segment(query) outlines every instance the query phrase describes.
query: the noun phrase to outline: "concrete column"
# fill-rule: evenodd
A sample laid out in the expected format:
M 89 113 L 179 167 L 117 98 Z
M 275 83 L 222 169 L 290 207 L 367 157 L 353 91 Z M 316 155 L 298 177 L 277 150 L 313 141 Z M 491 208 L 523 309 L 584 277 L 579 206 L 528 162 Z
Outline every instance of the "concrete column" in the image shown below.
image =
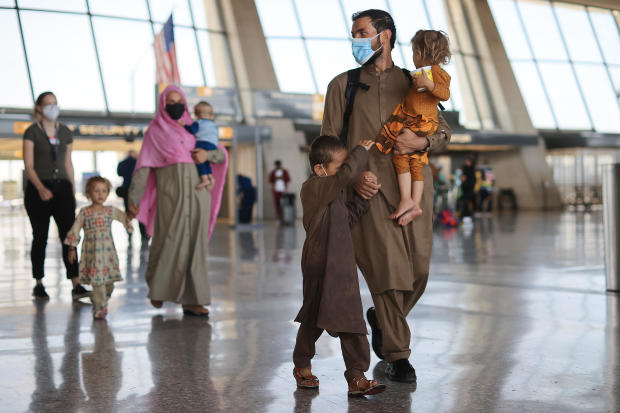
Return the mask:
M 459 38 L 459 43 L 463 49 L 469 48 L 480 56 L 480 66 L 484 80 L 484 85 L 473 84 L 475 88 L 485 87 L 485 91 L 475 90 L 476 96 L 487 96 L 493 109 L 495 121 L 502 131 L 518 134 L 539 134 L 532 123 L 511 66 L 487 0 L 447 0 L 446 5 L 449 9 L 453 31 Z M 546 208 L 557 208 L 562 205 L 560 196 L 553 180 L 552 170 L 545 161 L 546 150 L 542 138 L 537 146 L 525 147 L 512 151 L 497 153 L 490 153 L 484 156 L 490 166 L 495 169 L 498 188 L 512 188 L 516 193 L 520 207 L 527 209 Z

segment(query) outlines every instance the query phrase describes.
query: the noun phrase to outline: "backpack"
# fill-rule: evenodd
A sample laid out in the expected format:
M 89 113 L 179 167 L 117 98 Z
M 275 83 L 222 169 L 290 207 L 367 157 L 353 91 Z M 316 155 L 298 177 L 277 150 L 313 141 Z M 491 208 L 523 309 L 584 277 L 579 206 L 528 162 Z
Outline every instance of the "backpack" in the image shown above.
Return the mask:
M 352 113 L 355 96 L 359 87 L 366 91 L 369 90 L 370 86 L 361 82 L 360 83 L 361 67 L 349 70 L 347 73 L 347 85 L 345 91 L 345 110 L 343 118 L 343 126 L 339 137 L 342 143 L 347 147 L 347 136 L 348 134 L 350 117 Z M 409 81 L 410 86 L 412 82 L 412 77 L 408 69 L 402 67 L 401 69 Z M 441 110 L 446 110 L 440 102 L 438 105 Z

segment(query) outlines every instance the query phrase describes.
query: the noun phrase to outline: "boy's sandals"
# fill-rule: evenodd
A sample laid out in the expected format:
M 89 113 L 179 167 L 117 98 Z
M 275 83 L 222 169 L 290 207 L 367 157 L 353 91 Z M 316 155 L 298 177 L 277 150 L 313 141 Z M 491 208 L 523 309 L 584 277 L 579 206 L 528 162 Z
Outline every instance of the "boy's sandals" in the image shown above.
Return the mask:
M 317 377 L 311 374 L 310 367 L 305 368 L 293 368 L 293 374 L 297 384 L 297 387 L 301 389 L 319 389 L 319 381 Z M 304 375 L 302 374 L 302 370 L 307 370 L 310 374 Z
M 367 395 L 371 395 L 380 393 L 386 390 L 386 385 L 378 383 L 376 380 L 368 380 L 365 376 L 361 376 L 351 380 L 349 383 L 348 397 L 362 397 Z

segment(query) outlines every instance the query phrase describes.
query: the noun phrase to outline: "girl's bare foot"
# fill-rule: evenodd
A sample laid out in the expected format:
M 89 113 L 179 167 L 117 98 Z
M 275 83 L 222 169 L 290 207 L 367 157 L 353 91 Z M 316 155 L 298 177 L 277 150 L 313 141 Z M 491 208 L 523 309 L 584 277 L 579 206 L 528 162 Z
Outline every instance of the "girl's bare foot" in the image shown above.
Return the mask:
M 414 201 L 410 198 L 406 199 L 401 199 L 401 200 L 395 212 L 388 217 L 391 219 L 396 219 L 400 217 L 404 214 L 411 210 L 415 206 Z
M 404 226 L 408 224 L 413 221 L 416 217 L 420 216 L 423 212 L 421 208 L 419 206 L 415 206 L 409 211 L 400 217 L 398 221 L 399 225 Z

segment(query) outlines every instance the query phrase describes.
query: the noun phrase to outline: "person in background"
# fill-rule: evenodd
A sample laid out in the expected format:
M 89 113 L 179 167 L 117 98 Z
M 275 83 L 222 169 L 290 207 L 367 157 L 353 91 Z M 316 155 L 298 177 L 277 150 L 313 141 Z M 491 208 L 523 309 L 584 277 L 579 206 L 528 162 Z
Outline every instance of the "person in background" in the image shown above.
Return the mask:
M 237 175 L 238 191 L 239 200 L 238 213 L 238 218 L 239 222 L 244 224 L 251 223 L 254 203 L 256 202 L 256 188 L 254 187 L 250 178 L 244 175 Z
M 476 182 L 475 171 L 475 167 L 471 158 L 467 158 L 462 168 L 461 183 L 462 194 L 461 199 L 461 218 L 464 223 L 472 223 L 472 211 L 475 210 L 475 186 Z
M 117 174 L 123 178 L 123 182 L 121 186 L 116 189 L 116 194 L 123 199 L 126 213 L 130 212 L 129 211 L 128 193 L 138 156 L 135 150 L 130 150 L 126 158 L 120 162 L 117 167 Z M 143 244 L 148 243 L 149 238 L 146 232 L 146 227 L 140 221 L 139 226 Z M 128 238 L 131 240 L 131 233 Z
M 89 296 L 90 292 L 79 283 L 77 262 L 69 262 L 69 246 L 62 244 L 75 219 L 76 201 L 74 191 L 74 171 L 71 159 L 73 137 L 71 131 L 57 120 L 60 112 L 55 94 L 48 91 L 40 94 L 36 100 L 34 111 L 34 122 L 25 132 L 23 138 L 23 155 L 27 180 L 24 199 L 25 207 L 31 224 L 33 235 L 31 251 L 32 274 L 36 281 L 32 294 L 37 299 L 50 299 L 41 281 L 45 277 L 44 266 L 50 219 L 52 216 L 57 225 L 62 247 L 62 256 L 66 271 L 66 275 L 73 285 L 72 296 L 74 300 Z
M 278 219 L 282 221 L 282 210 L 280 202 L 283 194 L 287 192 L 287 186 L 290 181 L 290 177 L 288 172 L 286 169 L 282 168 L 282 164 L 280 160 L 276 160 L 274 163 L 275 168 L 271 172 L 269 176 L 269 181 L 272 186 L 273 200 L 274 204 L 274 208 Z
M 479 192 L 479 196 L 480 212 L 484 215 L 489 215 L 492 213 L 493 205 L 493 188 L 495 177 L 493 170 L 488 166 L 484 166 L 481 170 L 481 182 Z

